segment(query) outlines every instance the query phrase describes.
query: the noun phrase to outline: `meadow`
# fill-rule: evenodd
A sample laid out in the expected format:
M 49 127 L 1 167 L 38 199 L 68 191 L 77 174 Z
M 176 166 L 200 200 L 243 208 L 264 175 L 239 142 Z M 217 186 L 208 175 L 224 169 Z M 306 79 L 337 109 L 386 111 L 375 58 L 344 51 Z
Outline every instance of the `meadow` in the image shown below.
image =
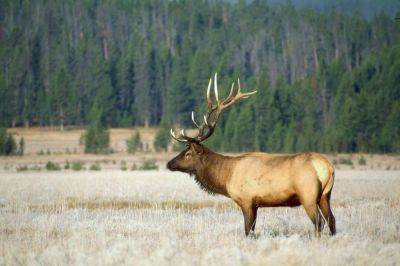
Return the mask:
M 4 171 L 0 173 L 0 265 L 80 265 L 84 264 L 99 265 L 255 265 L 285 264 L 290 265 L 395 265 L 400 263 L 400 172 L 381 170 L 338 170 L 332 198 L 333 210 L 336 215 L 338 234 L 331 238 L 326 227 L 320 240 L 314 238 L 311 224 L 302 208 L 265 208 L 260 210 L 255 236 L 249 239 L 244 236 L 241 211 L 228 199 L 209 195 L 199 189 L 188 175 L 163 171 L 124 171 L 112 170 L 92 171 L 26 172 Z
M 221 196 L 212 196 L 201 190 L 188 175 L 166 171 L 165 164 L 175 153 L 163 153 L 145 152 L 127 155 L 124 142 L 134 131 L 126 129 L 111 129 L 111 145 L 115 153 L 107 155 L 83 155 L 78 140 L 82 130 L 61 131 L 45 129 L 14 129 L 14 134 L 18 137 L 24 136 L 27 144 L 24 156 L 0 157 L 0 265 L 269 265 L 395 265 L 400 263 L 400 157 L 395 155 L 339 154 L 327 156 L 336 166 L 336 178 L 332 198 L 333 211 L 336 217 L 338 234 L 331 238 L 326 227 L 321 239 L 315 239 L 312 225 L 302 208 L 264 208 L 259 210 L 255 236 L 245 238 L 241 211 L 232 201 Z M 140 129 L 142 138 L 151 142 L 155 129 Z M 140 170 L 147 162 L 154 162 L 159 170 Z

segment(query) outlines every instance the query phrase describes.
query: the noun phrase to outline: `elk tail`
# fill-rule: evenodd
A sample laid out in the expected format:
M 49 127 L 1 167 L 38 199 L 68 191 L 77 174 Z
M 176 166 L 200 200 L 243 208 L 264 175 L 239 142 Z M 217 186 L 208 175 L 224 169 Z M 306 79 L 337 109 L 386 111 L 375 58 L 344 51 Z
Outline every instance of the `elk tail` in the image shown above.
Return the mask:
M 329 174 L 328 181 L 324 189 L 323 190 L 322 195 L 328 194 L 332 189 L 334 184 L 335 174 L 335 170 L 332 165 L 330 165 L 329 170 Z
M 318 178 L 322 185 L 322 195 L 328 194 L 332 189 L 334 183 L 335 171 L 334 167 L 333 166 L 325 157 L 321 156 L 315 156 L 311 161 L 312 164 L 318 177 Z

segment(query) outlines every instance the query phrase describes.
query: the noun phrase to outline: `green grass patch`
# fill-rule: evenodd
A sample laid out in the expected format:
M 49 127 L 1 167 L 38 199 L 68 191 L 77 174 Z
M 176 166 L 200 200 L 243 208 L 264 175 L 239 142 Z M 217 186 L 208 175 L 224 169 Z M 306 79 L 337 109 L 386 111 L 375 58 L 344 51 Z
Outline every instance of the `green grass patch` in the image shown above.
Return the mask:
M 95 162 L 95 163 L 91 165 L 89 169 L 92 171 L 100 171 L 101 169 L 101 167 L 99 163 L 97 162 Z
M 75 171 L 78 171 L 85 170 L 85 164 L 83 162 L 79 161 L 75 161 L 71 163 L 71 169 Z
M 339 164 L 345 165 L 349 165 L 352 166 L 353 164 L 352 160 L 349 158 L 340 158 L 339 160 Z
M 20 166 L 16 167 L 16 171 L 19 172 L 24 172 L 29 170 L 28 166 L 24 165 L 22 166 Z
M 358 161 L 358 163 L 360 166 L 364 166 L 368 163 L 367 162 L 364 156 L 361 156 Z
M 139 168 L 139 170 L 158 170 L 159 167 L 158 166 L 154 161 L 145 161 Z
M 51 171 L 57 171 L 61 170 L 61 168 L 59 164 L 51 161 L 48 161 L 45 166 L 46 170 Z
M 121 161 L 120 165 L 120 169 L 123 171 L 126 171 L 127 169 L 127 165 L 126 161 Z

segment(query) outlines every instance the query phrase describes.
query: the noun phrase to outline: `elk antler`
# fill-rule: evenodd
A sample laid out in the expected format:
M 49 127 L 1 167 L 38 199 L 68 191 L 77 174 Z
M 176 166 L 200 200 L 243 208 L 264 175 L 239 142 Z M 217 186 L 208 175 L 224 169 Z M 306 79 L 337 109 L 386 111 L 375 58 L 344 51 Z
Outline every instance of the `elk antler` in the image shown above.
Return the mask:
M 181 130 L 179 135 L 177 137 L 171 128 L 170 134 L 176 141 L 183 142 L 195 142 L 199 143 L 205 140 L 213 134 L 216 125 L 223 110 L 229 107 L 238 101 L 238 100 L 247 98 L 251 95 L 256 93 L 257 91 L 250 92 L 246 93 L 241 92 L 240 80 L 238 78 L 238 87 L 237 92 L 238 93 L 234 94 L 234 83 L 232 83 L 231 89 L 228 96 L 224 101 L 220 101 L 218 93 L 217 82 L 217 73 L 215 73 L 214 80 L 214 93 L 216 102 L 216 106 L 214 106 L 211 97 L 211 87 L 212 79 L 210 78 L 207 90 L 207 114 L 203 116 L 204 121 L 200 126 L 196 121 L 194 116 L 194 112 L 192 112 L 192 120 L 194 124 L 198 130 L 198 134 L 194 137 L 190 137 L 186 136 L 184 130 Z M 213 114 L 213 118 L 211 122 L 209 120 Z

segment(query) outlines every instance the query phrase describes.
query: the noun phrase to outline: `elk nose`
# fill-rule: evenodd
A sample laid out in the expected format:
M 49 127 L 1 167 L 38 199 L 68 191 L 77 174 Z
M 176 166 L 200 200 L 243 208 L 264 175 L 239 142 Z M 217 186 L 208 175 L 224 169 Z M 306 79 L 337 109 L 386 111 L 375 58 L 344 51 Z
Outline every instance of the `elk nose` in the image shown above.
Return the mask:
M 172 160 L 168 162 L 167 165 L 167 169 L 169 169 L 171 171 L 176 171 L 176 167 L 175 160 Z
M 171 161 L 170 160 L 167 164 L 167 169 L 171 170 L 173 169 L 171 169 L 172 165 Z

